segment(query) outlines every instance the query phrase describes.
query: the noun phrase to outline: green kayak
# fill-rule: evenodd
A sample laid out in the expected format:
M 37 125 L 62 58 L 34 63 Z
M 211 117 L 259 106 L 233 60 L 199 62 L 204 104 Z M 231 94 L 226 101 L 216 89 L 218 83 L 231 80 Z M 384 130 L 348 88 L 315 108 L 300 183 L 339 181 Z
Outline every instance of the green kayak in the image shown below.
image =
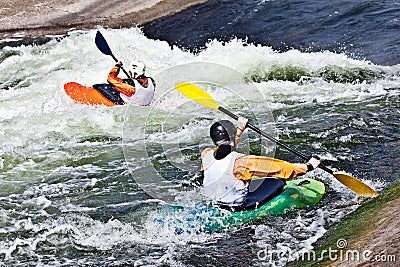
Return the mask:
M 292 180 L 287 181 L 280 193 L 264 204 L 253 209 L 234 212 L 201 203 L 196 204 L 195 207 L 190 207 L 173 206 L 163 207 L 158 210 L 154 221 L 163 227 L 171 228 L 178 234 L 185 232 L 213 232 L 228 228 L 233 226 L 255 221 L 263 217 L 270 215 L 281 215 L 295 208 L 299 208 L 314 205 L 319 202 L 325 192 L 325 188 L 324 184 L 316 180 L 307 178 Z

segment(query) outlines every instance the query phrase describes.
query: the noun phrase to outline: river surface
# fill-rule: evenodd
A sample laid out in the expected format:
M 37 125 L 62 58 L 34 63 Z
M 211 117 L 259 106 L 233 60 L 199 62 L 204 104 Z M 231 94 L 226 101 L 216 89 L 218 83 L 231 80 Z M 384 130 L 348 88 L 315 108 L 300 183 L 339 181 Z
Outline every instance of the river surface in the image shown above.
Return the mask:
M 365 199 L 359 197 L 320 169 L 306 175 L 324 182 L 327 188 L 326 196 L 317 205 L 213 233 L 207 233 L 185 229 L 179 234 L 167 227 L 160 227 L 155 218 L 159 207 L 171 205 L 193 206 L 201 200 L 198 183 L 201 179 L 199 155 L 202 149 L 213 144 L 208 137 L 208 127 L 215 121 L 227 117 L 218 111 L 201 106 L 186 98 L 172 87 L 179 82 L 193 82 L 211 95 L 223 106 L 235 113 L 249 117 L 253 123 L 290 146 L 308 155 L 318 154 L 330 168 L 347 172 L 379 191 L 399 179 L 400 65 L 398 52 L 400 7 L 398 1 L 334 1 L 327 3 L 312 1 L 212 1 L 197 7 L 149 24 L 142 29 L 100 29 L 116 57 L 126 64 L 134 59 L 146 61 L 148 74 L 157 80 L 156 98 L 150 106 L 95 107 L 77 104 L 67 97 L 63 89 L 65 82 L 74 81 L 89 85 L 105 82 L 108 72 L 114 63 L 111 57 L 102 54 L 94 44 L 95 30 L 87 32 L 72 32 L 68 37 L 56 39 L 40 46 L 3 47 L 0 54 L 0 266 L 222 266 L 284 266 L 294 253 L 313 250 L 313 243 L 344 216 L 356 209 Z M 248 131 L 244 135 L 239 151 L 273 156 L 294 162 L 302 162 L 299 158 Z M 267 249 L 273 257 L 262 257 Z

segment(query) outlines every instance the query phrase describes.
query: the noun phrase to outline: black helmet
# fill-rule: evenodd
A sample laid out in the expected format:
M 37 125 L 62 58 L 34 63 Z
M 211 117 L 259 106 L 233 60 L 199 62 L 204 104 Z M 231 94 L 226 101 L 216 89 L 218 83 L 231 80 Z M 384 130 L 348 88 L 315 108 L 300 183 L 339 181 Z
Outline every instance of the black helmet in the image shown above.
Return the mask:
M 220 120 L 222 121 L 215 122 L 210 128 L 210 136 L 214 143 L 218 146 L 225 143 L 228 144 L 232 141 L 235 145 L 236 128 L 234 124 L 230 121 L 226 120 Z

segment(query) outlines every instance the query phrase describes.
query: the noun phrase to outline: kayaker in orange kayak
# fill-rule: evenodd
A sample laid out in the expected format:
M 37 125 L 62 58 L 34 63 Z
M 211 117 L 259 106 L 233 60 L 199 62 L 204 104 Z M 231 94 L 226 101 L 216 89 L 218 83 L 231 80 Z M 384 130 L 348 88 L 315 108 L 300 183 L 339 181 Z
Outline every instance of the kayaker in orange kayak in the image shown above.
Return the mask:
M 145 76 L 145 71 L 146 67 L 144 63 L 140 61 L 135 61 L 130 64 L 131 69 L 129 71 L 130 79 L 123 79 L 118 77 L 118 75 L 122 66 L 122 62 L 120 60 L 110 71 L 107 80 L 114 90 L 120 91 L 120 97 L 124 103 L 134 103 L 140 105 L 149 105 L 151 102 L 154 96 L 156 84 L 153 78 Z

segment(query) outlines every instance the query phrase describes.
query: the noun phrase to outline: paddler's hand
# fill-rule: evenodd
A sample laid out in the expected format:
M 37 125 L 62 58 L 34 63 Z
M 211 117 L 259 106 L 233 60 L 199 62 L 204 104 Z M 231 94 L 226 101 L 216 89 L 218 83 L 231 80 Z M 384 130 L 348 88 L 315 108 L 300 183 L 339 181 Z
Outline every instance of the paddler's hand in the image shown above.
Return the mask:
M 309 161 L 306 164 L 308 172 L 309 171 L 311 171 L 315 169 L 319 166 L 320 162 L 320 158 L 318 156 L 315 156 L 311 157 Z
M 238 119 L 237 126 L 236 139 L 237 137 L 236 143 L 238 143 L 239 139 L 239 138 L 247 126 L 248 119 L 243 117 L 239 117 Z
M 237 124 L 237 128 L 243 132 L 247 126 L 248 119 L 243 117 L 239 117 L 238 120 Z
M 118 61 L 118 63 L 114 66 L 120 67 L 124 66 L 123 65 L 122 61 Z

